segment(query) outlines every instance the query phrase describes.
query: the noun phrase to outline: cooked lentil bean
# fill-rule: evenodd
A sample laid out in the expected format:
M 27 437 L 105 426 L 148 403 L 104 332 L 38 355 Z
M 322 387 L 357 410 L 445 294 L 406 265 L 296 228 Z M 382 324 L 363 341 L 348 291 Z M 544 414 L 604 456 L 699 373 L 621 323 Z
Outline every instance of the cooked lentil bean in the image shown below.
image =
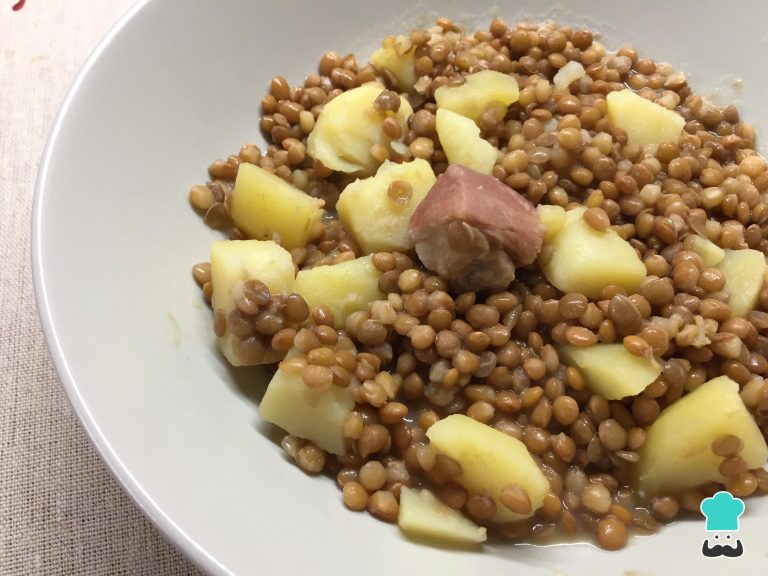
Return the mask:
M 608 419 L 600 422 L 598 429 L 598 433 L 600 440 L 608 450 L 621 450 L 626 446 L 627 440 L 627 432 L 615 419 Z
M 624 547 L 626 544 L 628 536 L 626 525 L 617 518 L 613 516 L 607 516 L 600 520 L 597 526 L 597 539 L 600 546 L 607 550 L 617 550 Z
M 311 443 L 309 443 L 299 448 L 296 457 L 296 461 L 301 469 L 310 474 L 318 474 L 323 470 L 326 460 L 326 455 L 324 451 Z
M 745 460 L 739 456 L 731 456 L 724 459 L 719 466 L 719 470 L 722 475 L 727 477 L 734 476 L 747 472 L 748 466 Z
M 556 421 L 561 424 L 567 426 L 576 421 L 579 413 L 579 407 L 575 399 L 569 396 L 564 395 L 555 399 L 553 403 L 553 415 Z
M 315 325 L 320 326 L 333 326 L 335 321 L 334 314 L 332 310 L 326 305 L 320 305 L 312 310 L 312 318 Z
M 263 342 L 255 336 L 250 336 L 235 343 L 235 352 L 244 365 L 256 364 L 260 363 L 263 359 L 266 352 L 266 348 Z
M 712 444 L 712 452 L 719 456 L 728 457 L 737 455 L 743 447 L 743 441 L 739 437 L 729 434 L 727 434 L 716 439 Z
M 495 414 L 495 409 L 493 404 L 485 401 L 478 401 L 471 404 L 466 411 L 467 416 L 481 422 L 486 423 L 490 422 L 493 418 Z
M 512 484 L 504 487 L 501 492 L 499 499 L 504 506 L 510 509 L 513 513 L 524 515 L 530 514 L 532 510 L 532 505 L 528 494 L 525 489 L 518 485 Z
M 586 312 L 589 301 L 587 299 L 583 294 L 577 293 L 565 294 L 560 300 L 560 311 L 563 317 L 567 319 L 576 319 Z
M 467 501 L 468 495 L 467 491 L 461 486 L 453 482 L 449 482 L 439 489 L 438 495 L 439 499 L 446 505 L 454 509 L 459 510 L 464 507 Z
M 566 329 L 565 334 L 566 341 L 573 346 L 582 347 L 587 347 L 597 343 L 597 336 L 593 332 L 586 328 L 579 326 L 571 326 Z
M 468 497 L 465 505 L 465 509 L 469 515 L 479 521 L 483 522 L 491 520 L 496 515 L 497 509 L 496 505 L 492 499 L 485 495 L 477 494 L 473 494 Z
M 741 473 L 734 475 L 728 477 L 724 484 L 726 490 L 736 497 L 742 498 L 752 495 L 758 488 L 758 480 L 756 476 L 753 472 L 741 472 Z
M 661 520 L 665 521 L 669 521 L 675 518 L 678 514 L 680 510 L 680 502 L 675 498 L 666 496 L 652 499 L 651 505 L 654 515 Z
M 396 521 L 399 511 L 399 504 L 392 492 L 383 490 L 379 490 L 370 495 L 368 502 L 368 509 L 371 514 L 387 521 Z
M 350 510 L 359 511 L 366 509 L 368 505 L 369 496 L 363 485 L 355 481 L 351 481 L 344 484 L 342 490 L 344 503 Z
M 305 366 L 302 372 L 302 380 L 307 387 L 317 392 L 323 392 L 329 390 L 333 382 L 333 373 L 328 366 L 309 364 Z
M 589 226 L 598 231 L 605 231 L 610 225 L 610 221 L 605 211 L 597 207 L 591 207 L 584 212 L 583 217 Z
M 652 351 L 650 345 L 642 338 L 638 336 L 626 336 L 623 341 L 625 349 L 635 356 L 647 357 Z
M 389 199 L 394 203 L 401 206 L 406 206 L 411 200 L 413 194 L 413 190 L 411 184 L 402 180 L 394 180 L 389 186 L 387 191 Z M 395 124 L 399 131 L 399 125 Z
M 576 455 L 576 445 L 573 439 L 564 433 L 560 433 L 551 437 L 550 440 L 551 446 L 554 452 L 563 462 L 570 463 Z

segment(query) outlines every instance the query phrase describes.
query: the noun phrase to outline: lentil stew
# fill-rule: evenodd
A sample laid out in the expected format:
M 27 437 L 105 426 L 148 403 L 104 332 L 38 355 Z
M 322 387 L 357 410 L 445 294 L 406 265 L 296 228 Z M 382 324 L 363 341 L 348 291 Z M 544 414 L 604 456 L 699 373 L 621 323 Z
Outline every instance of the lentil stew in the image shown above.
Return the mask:
M 756 150 L 755 131 L 733 106 L 717 107 L 693 91 L 683 74 L 626 46 L 611 53 L 587 30 L 524 22 L 512 26 L 498 18 L 473 34 L 443 17 L 432 27 L 385 39 L 379 57 L 364 65 L 351 54 L 325 53 L 303 84 L 293 86 L 277 75 L 261 102 L 260 127 L 269 143 L 264 150 L 252 143 L 208 166 L 210 182 L 191 187 L 188 200 L 209 227 L 223 231 L 231 241 L 274 242 L 259 257 L 270 261 L 262 276 L 242 278 L 216 297 L 216 262 L 196 263 L 191 272 L 213 310 L 213 330 L 225 355 L 235 365 L 278 363 L 282 401 L 300 403 L 307 393 L 323 399 L 323 414 L 303 417 L 281 447 L 305 473 L 335 476 L 345 506 L 389 522 L 398 521 L 402 489 L 427 488 L 445 505 L 507 540 L 543 543 L 570 538 L 591 538 L 607 551 L 624 548 L 631 533 L 651 533 L 684 514 L 697 513 L 702 500 L 724 488 L 740 498 L 768 491 L 764 448 L 768 430 L 768 288 L 762 275 L 768 250 L 768 169 Z M 536 260 L 504 271 L 513 281 L 474 287 L 426 268 L 407 233 L 370 234 L 383 220 L 370 217 L 381 203 L 407 223 L 419 204 L 449 176 L 448 165 L 472 163 L 473 173 L 483 172 L 519 195 L 543 221 Z M 439 432 L 457 414 L 518 442 L 547 481 L 539 498 L 531 486 L 510 482 L 494 493 L 474 488 L 460 458 L 441 446 Z M 644 481 L 643 466 L 669 467 L 657 454 L 659 443 L 675 444 L 679 420 L 707 403 L 706 393 L 724 399 L 733 381 L 733 400 L 746 418 L 714 430 L 697 457 L 710 476 L 694 484 L 681 474 Z M 625 246 L 638 265 L 619 281 L 575 283 L 550 271 L 564 250 L 553 237 L 578 228 L 579 239 L 591 234 Z M 257 179 L 256 189 L 279 188 L 304 228 L 276 228 L 278 204 L 248 204 L 256 226 L 244 226 L 235 202 L 245 177 Z M 444 124 L 437 111 L 452 108 L 445 96 L 473 89 L 478 74 L 490 71 L 514 80 L 519 93 L 508 98 L 508 84 L 485 90 L 495 95 L 476 111 L 461 107 L 457 124 Z M 616 94 L 638 95 L 665 127 L 680 121 L 672 139 L 649 143 L 634 126 L 623 127 Z M 343 99 L 350 119 L 357 113 L 352 94 L 363 86 L 372 93 L 363 113 L 380 119 L 375 133 L 329 123 L 330 104 Z M 649 377 L 636 388 L 616 391 L 616 372 L 605 377 L 588 354 L 599 349 Z M 446 227 L 447 251 L 484 241 L 475 221 Z M 462 131 L 471 130 L 462 147 L 479 151 L 471 160 L 455 163 L 446 125 Z M 692 445 L 710 430 L 693 426 L 679 441 Z M 618 266 L 604 245 L 596 270 Z M 370 182 L 385 181 L 375 201 Z

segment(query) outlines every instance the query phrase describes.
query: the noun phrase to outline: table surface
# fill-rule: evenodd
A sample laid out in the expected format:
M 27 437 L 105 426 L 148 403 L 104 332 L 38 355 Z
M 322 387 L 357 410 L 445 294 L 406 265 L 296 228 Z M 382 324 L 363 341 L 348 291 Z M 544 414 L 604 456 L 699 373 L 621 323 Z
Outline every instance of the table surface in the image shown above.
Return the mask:
M 67 90 L 92 49 L 134 0 L 78 0 L 74 2 L 27 1 L 22 10 L 12 11 L 15 0 L 0 0 L 0 575 L 179 575 L 198 574 L 192 565 L 150 524 L 106 469 L 79 424 L 56 376 L 37 317 L 29 253 L 31 210 L 38 165 L 50 127 Z

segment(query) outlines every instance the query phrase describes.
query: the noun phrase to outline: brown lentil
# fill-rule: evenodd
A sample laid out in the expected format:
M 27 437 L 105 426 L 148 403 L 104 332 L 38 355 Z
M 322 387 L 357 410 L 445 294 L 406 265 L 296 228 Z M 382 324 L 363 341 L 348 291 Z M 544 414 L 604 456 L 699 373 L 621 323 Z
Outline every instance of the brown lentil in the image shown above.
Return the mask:
M 356 511 L 360 511 L 367 508 L 369 499 L 368 494 L 364 487 L 359 482 L 353 481 L 343 484 L 343 500 L 345 505 L 350 509 Z
M 719 471 L 722 475 L 727 477 L 734 476 L 746 472 L 748 468 L 747 462 L 739 456 L 731 456 L 724 459 L 719 466 Z
M 555 399 L 553 403 L 553 415 L 556 421 L 561 424 L 567 426 L 574 423 L 579 413 L 579 407 L 576 401 L 572 397 L 563 395 Z
M 441 487 L 438 493 L 439 499 L 446 505 L 454 509 L 459 510 L 464 507 L 467 501 L 468 495 L 467 491 L 461 486 L 453 482 L 449 482 L 442 487 Z
M 597 527 L 597 537 L 598 543 L 603 549 L 610 550 L 617 550 L 625 546 L 628 538 L 626 525 L 617 518 L 613 516 L 607 516 L 599 521 Z
M 526 515 L 531 513 L 532 509 L 532 505 L 528 494 L 525 489 L 520 486 L 515 484 L 504 486 L 500 494 L 499 499 L 502 504 L 516 514 Z
M 743 441 L 739 437 L 729 434 L 720 437 L 713 441 L 711 448 L 713 453 L 719 456 L 728 457 L 735 456 L 740 452 L 744 445 Z
M 325 466 L 326 458 L 325 452 L 311 443 L 309 443 L 299 448 L 296 457 L 296 461 L 301 469 L 310 474 L 317 474 L 321 472 Z
M 596 334 L 586 328 L 579 326 L 571 326 L 566 329 L 565 334 L 566 341 L 573 346 L 582 347 L 587 347 L 597 343 L 597 338 Z
M 680 510 L 680 502 L 675 498 L 667 496 L 663 497 L 658 497 L 653 499 L 651 503 L 654 515 L 659 519 L 663 521 L 669 521 L 675 518 L 678 514 Z
M 492 499 L 485 495 L 479 494 L 473 494 L 468 497 L 465 505 L 465 509 L 470 516 L 480 521 L 489 521 L 496 515 L 497 509 L 496 505 Z
M 312 311 L 312 318 L 315 325 L 320 326 L 333 326 L 335 321 L 334 314 L 332 310 L 326 305 L 322 305 L 315 307 Z
M 554 435 L 550 439 L 551 447 L 554 452 L 563 462 L 570 463 L 576 455 L 576 445 L 573 439 L 564 433 Z
M 411 200 L 413 194 L 413 190 L 411 184 L 402 180 L 394 180 L 389 186 L 387 191 L 388 197 L 392 202 L 400 206 L 407 206 Z
M 302 380 L 307 387 L 316 392 L 323 392 L 329 390 L 333 382 L 333 373 L 328 366 L 321 365 L 307 364 L 302 372 Z
M 621 450 L 626 446 L 627 440 L 627 431 L 614 419 L 608 419 L 600 422 L 598 429 L 598 433 L 600 440 L 607 449 L 612 451 Z
M 399 513 L 399 504 L 392 492 L 383 490 L 372 493 L 368 501 L 368 509 L 370 513 L 386 521 L 395 521 Z
M 726 490 L 736 497 L 742 498 L 752 495 L 758 488 L 758 480 L 755 474 L 751 472 L 741 472 L 741 473 L 734 475 L 728 477 L 724 484 Z

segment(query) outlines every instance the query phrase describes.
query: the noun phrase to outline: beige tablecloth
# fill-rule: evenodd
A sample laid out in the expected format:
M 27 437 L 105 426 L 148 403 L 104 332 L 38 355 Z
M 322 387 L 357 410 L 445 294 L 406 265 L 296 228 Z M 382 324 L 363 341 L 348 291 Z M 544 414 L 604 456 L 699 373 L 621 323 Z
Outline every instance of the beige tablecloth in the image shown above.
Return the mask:
M 0 574 L 17 576 L 46 575 L 195 575 L 195 569 L 157 532 L 108 473 L 81 428 L 56 377 L 39 324 L 33 292 L 29 251 L 30 215 L 38 164 L 50 126 L 68 87 L 97 42 L 130 5 L 133 0 L 28 0 L 22 10 L 11 11 L 16 0 L 0 0 Z

